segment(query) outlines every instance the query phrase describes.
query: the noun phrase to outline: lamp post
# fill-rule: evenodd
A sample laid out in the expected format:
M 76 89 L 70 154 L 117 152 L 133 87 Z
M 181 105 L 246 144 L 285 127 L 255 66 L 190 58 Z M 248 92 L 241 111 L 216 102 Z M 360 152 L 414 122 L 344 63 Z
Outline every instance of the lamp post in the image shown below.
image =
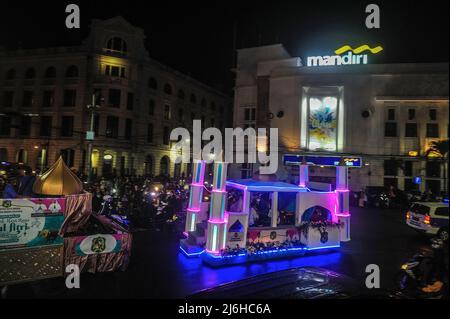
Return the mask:
M 95 93 L 93 94 L 92 95 L 92 100 L 90 105 L 87 105 L 87 107 L 90 112 L 90 122 L 89 131 L 86 132 L 86 139 L 88 142 L 88 151 L 87 170 L 88 178 L 87 182 L 90 183 L 92 180 L 92 155 L 93 141 L 95 137 L 94 128 L 94 126 L 95 110 L 99 108 L 100 106 L 96 104 L 96 100 L 97 94 Z M 100 98 L 101 102 L 102 98 Z

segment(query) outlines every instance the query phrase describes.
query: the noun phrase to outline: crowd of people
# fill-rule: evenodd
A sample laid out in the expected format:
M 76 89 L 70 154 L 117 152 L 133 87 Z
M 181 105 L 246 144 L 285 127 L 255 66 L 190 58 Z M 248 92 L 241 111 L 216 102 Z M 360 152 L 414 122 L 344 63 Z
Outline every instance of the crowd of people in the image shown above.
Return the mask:
M 108 179 L 104 178 L 98 179 L 91 183 L 86 185 L 86 190 L 93 194 L 93 211 L 99 214 L 106 215 L 118 219 L 127 224 L 135 228 L 151 228 L 158 230 L 163 228 L 180 217 L 180 212 L 185 211 L 187 203 L 188 193 L 188 186 L 183 178 L 176 181 L 166 178 L 154 178 L 143 176 L 121 176 Z

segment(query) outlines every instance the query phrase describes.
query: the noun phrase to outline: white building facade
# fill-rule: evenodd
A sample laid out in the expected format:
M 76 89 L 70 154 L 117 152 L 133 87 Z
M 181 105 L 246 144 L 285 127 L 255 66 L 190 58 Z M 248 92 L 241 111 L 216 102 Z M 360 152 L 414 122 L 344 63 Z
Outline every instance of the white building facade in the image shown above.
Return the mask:
M 447 190 L 448 163 L 446 159 L 439 154 L 429 151 L 432 142 L 448 141 L 448 120 L 449 114 L 448 91 L 448 63 L 428 64 L 369 64 L 326 66 L 304 66 L 300 58 L 291 56 L 281 44 L 272 45 L 238 50 L 233 119 L 235 127 L 267 127 L 278 128 L 279 157 L 278 178 L 292 182 L 298 178 L 298 166 L 283 164 L 283 155 L 290 154 L 317 156 L 362 156 L 362 167 L 349 169 L 349 188 L 357 191 L 366 186 L 394 186 L 400 189 L 423 191 L 430 189 L 435 192 Z M 310 169 L 311 180 L 334 183 L 334 168 L 315 166 Z M 234 178 L 250 177 L 258 168 L 257 164 L 234 164 L 230 170 Z

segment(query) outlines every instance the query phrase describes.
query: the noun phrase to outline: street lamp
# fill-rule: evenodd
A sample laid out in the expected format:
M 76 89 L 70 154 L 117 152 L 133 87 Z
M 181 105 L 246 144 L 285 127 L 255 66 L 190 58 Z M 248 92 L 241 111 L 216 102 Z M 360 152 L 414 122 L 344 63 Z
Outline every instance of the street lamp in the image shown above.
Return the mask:
M 86 139 L 88 142 L 88 155 L 87 153 L 88 159 L 87 164 L 88 182 L 89 184 L 92 180 L 92 155 L 93 141 L 95 137 L 94 126 L 94 122 L 95 112 L 100 106 L 101 105 L 97 105 L 97 96 L 98 92 L 93 94 L 92 95 L 92 100 L 90 105 L 87 105 L 87 107 L 90 112 L 90 124 L 89 131 L 86 132 Z M 103 98 L 101 96 L 100 98 L 100 102 L 102 102 Z

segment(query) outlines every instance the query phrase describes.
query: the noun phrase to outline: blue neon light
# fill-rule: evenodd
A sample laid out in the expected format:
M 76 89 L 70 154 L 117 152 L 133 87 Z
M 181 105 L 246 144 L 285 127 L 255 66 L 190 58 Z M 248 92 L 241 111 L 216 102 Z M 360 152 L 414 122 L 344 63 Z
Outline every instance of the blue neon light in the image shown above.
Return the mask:
M 197 170 L 196 182 L 198 183 L 200 182 L 201 170 L 202 163 L 200 163 L 202 162 L 198 163 Z
M 305 157 L 306 163 L 311 165 L 328 166 L 338 166 L 340 162 L 341 158 L 340 156 L 306 156 L 291 154 L 283 154 L 283 161 L 284 165 L 298 165 L 302 164 L 304 156 Z M 343 159 L 346 166 L 353 167 L 362 167 L 362 158 L 355 156 L 342 156 L 342 160 Z
M 221 180 L 222 170 L 222 164 L 218 164 L 217 177 L 217 183 L 216 188 L 219 189 L 221 188 L 221 183 L 220 185 Z
M 194 213 L 192 213 L 191 218 L 191 231 L 194 231 L 195 229 L 195 224 L 196 214 Z
M 255 255 L 264 254 L 275 254 L 290 251 L 311 251 L 325 249 L 340 248 L 340 245 L 329 245 L 331 246 L 311 247 L 313 248 L 303 247 L 298 247 L 288 248 L 273 250 L 258 252 L 254 254 Z M 239 257 L 248 256 L 253 256 L 253 255 L 244 253 L 239 253 L 241 254 L 233 255 L 227 255 L 223 256 L 221 255 L 207 254 L 211 257 L 214 258 L 218 258 L 218 259 Z
M 217 225 L 214 225 L 213 228 L 213 234 L 212 245 L 211 249 L 212 251 L 216 251 L 217 237 Z
M 205 251 L 206 250 L 199 251 L 201 252 L 190 253 L 186 252 L 181 245 L 180 247 L 179 245 L 179 248 L 182 252 L 183 253 L 187 256 L 190 257 L 194 256 L 198 256 L 204 253 Z

